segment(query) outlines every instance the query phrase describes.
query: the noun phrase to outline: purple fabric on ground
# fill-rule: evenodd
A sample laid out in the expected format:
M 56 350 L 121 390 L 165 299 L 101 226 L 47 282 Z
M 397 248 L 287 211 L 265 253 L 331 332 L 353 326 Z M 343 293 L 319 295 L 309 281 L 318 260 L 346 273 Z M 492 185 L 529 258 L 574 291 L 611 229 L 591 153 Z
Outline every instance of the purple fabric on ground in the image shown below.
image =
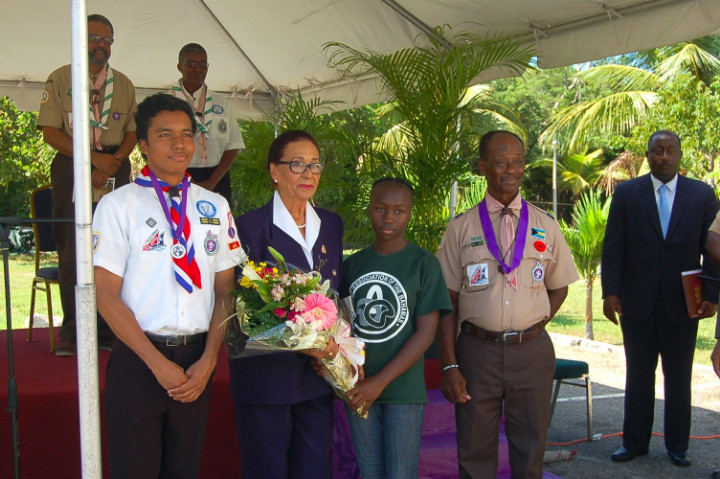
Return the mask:
M 419 472 L 419 479 L 458 479 L 455 418 L 453 405 L 446 401 L 439 389 L 430 389 L 428 393 L 429 401 L 425 410 Z M 335 400 L 335 423 L 333 461 L 334 479 L 356 479 L 360 478 L 343 403 L 339 400 Z M 504 430 L 504 417 L 500 425 L 497 478 L 511 478 L 508 443 Z M 544 479 L 562 479 L 545 471 Z

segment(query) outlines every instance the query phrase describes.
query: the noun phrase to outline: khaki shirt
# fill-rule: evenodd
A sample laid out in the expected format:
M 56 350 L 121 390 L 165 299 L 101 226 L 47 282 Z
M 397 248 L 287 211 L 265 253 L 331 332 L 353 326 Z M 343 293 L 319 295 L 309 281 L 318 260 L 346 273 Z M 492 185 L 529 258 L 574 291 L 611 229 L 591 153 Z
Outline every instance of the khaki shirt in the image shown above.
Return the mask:
M 549 317 L 550 307 L 547 290 L 562 288 L 579 279 L 570 250 L 555 219 L 533 205 L 529 204 L 529 220 L 527 238 L 522 260 L 517 269 L 517 292 L 512 286 L 506 285 L 505 274 L 499 271 L 499 263 L 490 252 L 482 228 L 477 205 L 451 221 L 437 255 L 441 265 L 448 289 L 459 292 L 458 307 L 458 325 L 467 320 L 473 324 L 489 331 L 523 330 Z M 500 237 L 501 212 L 489 213 L 496 239 Z M 513 220 L 516 228 L 519 221 L 519 212 L 514 211 Z
M 49 75 L 42 96 L 37 123 L 39 127 L 50 126 L 63 130 L 68 136 L 72 138 L 72 92 L 71 65 L 66 65 L 57 69 Z M 106 125 L 108 129 L 103 131 L 100 137 L 100 144 L 104 146 L 116 146 L 120 145 L 125 135 L 136 130 L 134 115 L 137 109 L 134 86 L 125 75 L 113 69 L 113 96 L 110 102 L 110 111 Z M 101 97 L 105 96 L 105 86 L 101 91 Z M 90 108 L 88 100 L 87 108 Z
M 713 232 L 719 235 L 720 235 L 720 210 L 716 215 L 715 219 L 711 225 L 709 229 L 710 232 Z
M 716 215 L 715 219 L 711 225 L 708 231 L 720 235 L 720 210 Z M 716 321 L 715 338 L 720 340 L 720 311 L 719 313 Z

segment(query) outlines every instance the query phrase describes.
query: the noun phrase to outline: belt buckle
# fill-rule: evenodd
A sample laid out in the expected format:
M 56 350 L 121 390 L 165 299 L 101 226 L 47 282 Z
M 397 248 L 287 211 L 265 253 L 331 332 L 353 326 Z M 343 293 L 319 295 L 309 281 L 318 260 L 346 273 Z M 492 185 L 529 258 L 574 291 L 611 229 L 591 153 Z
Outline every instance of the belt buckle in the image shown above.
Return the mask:
M 184 335 L 170 335 L 165 338 L 165 345 L 169 347 L 182 346 L 186 345 L 186 336 Z
M 520 341 L 517 342 L 521 342 L 522 338 L 522 333 L 517 331 L 505 331 L 502 333 L 501 340 L 501 344 L 512 344 L 511 340 L 508 338 L 512 338 L 518 336 L 519 336 Z

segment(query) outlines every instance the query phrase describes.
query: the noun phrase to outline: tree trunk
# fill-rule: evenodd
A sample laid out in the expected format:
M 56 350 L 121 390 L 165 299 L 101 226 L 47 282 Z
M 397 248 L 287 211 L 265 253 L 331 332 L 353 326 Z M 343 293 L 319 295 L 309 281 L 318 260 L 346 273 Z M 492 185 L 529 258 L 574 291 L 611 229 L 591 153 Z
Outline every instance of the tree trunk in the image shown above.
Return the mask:
M 594 275 L 588 275 L 585 280 L 586 288 L 586 303 L 585 326 L 585 339 L 594 340 L 593 328 L 592 301 L 592 295 L 594 279 Z

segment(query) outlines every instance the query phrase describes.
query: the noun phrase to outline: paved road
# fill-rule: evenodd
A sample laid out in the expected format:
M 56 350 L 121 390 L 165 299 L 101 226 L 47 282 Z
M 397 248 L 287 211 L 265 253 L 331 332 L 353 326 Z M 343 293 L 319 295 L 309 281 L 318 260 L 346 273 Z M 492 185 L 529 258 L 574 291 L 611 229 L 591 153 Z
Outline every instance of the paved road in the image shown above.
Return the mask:
M 617 464 L 610 461 L 610 457 L 616 448 L 621 445 L 622 437 L 613 436 L 590 442 L 586 441 L 566 446 L 549 446 L 548 450 L 575 450 L 579 454 L 570 461 L 546 465 L 546 470 L 566 479 L 592 479 L 623 478 L 640 479 L 673 478 L 684 479 L 699 478 L 708 479 L 712 470 L 720 468 L 720 437 L 711 439 L 691 439 L 689 450 L 693 463 L 690 467 L 682 468 L 672 465 L 667 457 L 662 436 L 653 436 L 650 447 L 650 454 L 627 463 Z M 607 436 L 618 433 L 622 430 L 625 370 L 624 351 L 620 347 L 552 333 L 557 357 L 587 361 L 592 379 L 594 432 Z M 693 415 L 692 436 L 720 436 L 720 379 L 714 373 L 711 367 L 695 364 L 693 379 Z M 549 443 L 565 443 L 587 437 L 584 389 L 563 385 L 548 436 Z M 662 374 L 659 367 L 656 376 L 655 432 L 662 433 L 664 400 Z

